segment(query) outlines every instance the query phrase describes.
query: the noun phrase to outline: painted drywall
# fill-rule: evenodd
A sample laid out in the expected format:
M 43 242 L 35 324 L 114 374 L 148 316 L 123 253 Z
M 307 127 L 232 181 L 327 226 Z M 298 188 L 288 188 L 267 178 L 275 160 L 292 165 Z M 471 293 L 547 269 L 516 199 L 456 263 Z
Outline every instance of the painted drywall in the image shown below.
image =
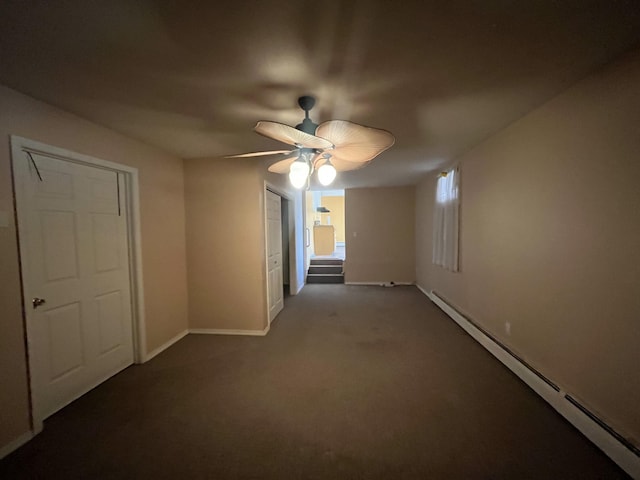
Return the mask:
M 432 228 L 435 176 L 425 179 L 417 188 L 417 283 L 427 290 L 434 290 L 513 349 L 518 354 L 629 439 L 640 446 L 640 293 L 640 50 L 590 76 L 459 158 L 461 170 L 461 271 L 453 274 L 431 264 Z M 506 330 L 505 323 L 510 322 L 510 336 Z
M 197 329 L 220 329 L 256 331 L 265 329 L 268 322 L 266 304 L 265 272 L 264 179 L 260 165 L 252 159 L 195 159 L 185 161 L 186 216 L 190 327 Z
M 313 231 L 313 227 L 316 219 L 317 213 L 314 207 L 314 201 L 313 197 L 314 193 L 310 191 L 306 191 L 304 194 L 305 220 L 305 245 L 308 245 L 305 250 L 305 270 L 308 270 L 311 258 L 314 254 Z
M 9 227 L 0 227 L 0 306 L 2 313 L 0 321 L 0 448 L 29 430 L 29 408 L 27 372 L 16 232 L 13 216 L 14 206 L 11 174 L 10 135 L 13 134 L 76 152 L 139 168 L 143 276 L 146 320 L 147 350 L 151 351 L 187 328 L 187 304 L 184 199 L 182 161 L 175 157 L 4 87 L 0 85 L 0 212 L 8 214 Z
M 334 225 L 335 231 L 336 242 L 345 242 L 345 203 L 344 196 L 322 196 L 321 201 L 321 205 L 327 208 L 331 212 L 326 214 L 322 214 L 322 223 L 325 224 L 330 218 L 330 224 Z
M 264 194 L 266 185 L 289 199 L 289 217 L 292 224 L 290 242 L 290 268 L 295 274 L 290 276 L 291 294 L 297 294 L 304 284 L 302 193 L 289 187 L 286 176 L 267 173 L 263 163 L 251 159 L 202 158 L 185 161 L 185 189 L 190 329 L 215 331 L 226 330 L 253 333 L 264 331 L 268 323 L 266 287 L 265 214 Z
M 301 290 L 305 283 L 307 267 L 306 262 L 305 233 L 304 202 L 304 192 L 300 191 L 296 191 L 291 194 L 293 204 L 294 232 L 294 240 L 293 244 L 294 258 L 291 262 L 295 269 L 295 283 L 291 281 L 290 288 L 290 294 L 295 295 Z
M 362 188 L 345 190 L 346 259 L 344 268 L 345 272 L 345 283 L 376 283 L 391 282 L 414 283 L 415 276 L 415 186 L 383 188 Z

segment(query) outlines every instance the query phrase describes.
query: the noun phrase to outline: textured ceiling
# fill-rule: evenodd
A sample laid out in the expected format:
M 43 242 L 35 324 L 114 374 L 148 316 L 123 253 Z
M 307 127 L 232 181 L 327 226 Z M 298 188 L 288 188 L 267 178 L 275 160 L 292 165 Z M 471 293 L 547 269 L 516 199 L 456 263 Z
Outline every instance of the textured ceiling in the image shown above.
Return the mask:
M 318 123 L 330 119 L 345 119 L 394 132 L 397 144 L 362 170 L 340 174 L 337 187 L 413 184 L 421 175 L 445 163 L 538 106 L 590 72 L 632 48 L 640 42 L 640 6 L 638 1 L 493 0 L 432 2 L 426 1 L 351 0 L 347 1 L 235 0 L 200 1 L 64 0 L 53 1 L 3 0 L 0 4 L 0 83 L 185 158 L 212 157 L 265 149 L 281 149 L 282 145 L 253 133 L 252 128 L 258 120 L 272 120 L 294 125 L 304 117 L 295 100 L 302 94 L 314 94 L 318 101 L 310 116 Z

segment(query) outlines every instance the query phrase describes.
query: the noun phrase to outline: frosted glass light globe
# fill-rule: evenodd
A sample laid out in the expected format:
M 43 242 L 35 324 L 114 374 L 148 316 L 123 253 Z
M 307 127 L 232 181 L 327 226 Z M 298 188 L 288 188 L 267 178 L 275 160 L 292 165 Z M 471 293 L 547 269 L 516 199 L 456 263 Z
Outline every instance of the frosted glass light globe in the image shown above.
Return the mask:
M 307 162 L 303 160 L 297 160 L 292 163 L 290 168 L 289 177 L 291 183 L 294 188 L 298 189 L 302 188 L 305 184 L 310 172 L 310 168 Z
M 320 166 L 318 170 L 318 179 L 320 183 L 324 186 L 328 186 L 333 182 L 336 177 L 337 173 L 335 168 L 330 162 L 326 162 L 326 163 Z

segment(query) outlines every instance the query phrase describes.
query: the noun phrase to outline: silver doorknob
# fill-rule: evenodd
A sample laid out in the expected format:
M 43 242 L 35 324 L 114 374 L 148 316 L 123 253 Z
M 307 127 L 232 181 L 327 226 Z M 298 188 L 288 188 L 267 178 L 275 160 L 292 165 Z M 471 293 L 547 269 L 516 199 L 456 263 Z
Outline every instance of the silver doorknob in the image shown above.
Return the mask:
M 32 304 L 34 309 L 46 303 L 46 300 L 41 298 L 34 297 L 32 300 Z

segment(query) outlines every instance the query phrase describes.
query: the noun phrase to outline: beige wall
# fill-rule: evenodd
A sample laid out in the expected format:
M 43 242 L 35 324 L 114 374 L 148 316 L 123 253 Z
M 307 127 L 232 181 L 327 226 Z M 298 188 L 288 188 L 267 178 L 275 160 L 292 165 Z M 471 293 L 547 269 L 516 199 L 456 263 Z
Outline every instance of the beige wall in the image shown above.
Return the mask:
M 346 243 L 345 282 L 380 282 L 413 283 L 415 279 L 415 187 L 405 187 L 349 189 L 345 191 Z
M 506 343 L 527 361 L 640 446 L 640 51 L 588 78 L 461 157 L 461 273 L 449 273 L 431 264 L 431 227 L 435 177 L 427 178 L 417 189 L 417 258 L 418 284 L 427 289 L 435 290 Z M 505 322 L 511 322 L 511 335 L 506 335 Z
M 198 159 L 185 161 L 185 179 L 187 222 L 187 246 L 190 317 L 190 328 L 202 329 L 263 330 L 267 325 L 264 231 L 264 179 L 261 166 L 253 159 Z
M 323 224 L 327 223 L 327 218 L 330 218 L 331 225 L 334 225 L 335 229 L 336 242 L 345 242 L 345 203 L 344 196 L 323 196 L 321 199 L 321 205 L 327 208 L 331 212 L 326 214 L 322 214 L 322 222 Z
M 185 243 L 183 173 L 181 160 L 167 154 L 4 87 L 0 85 L 0 211 L 14 213 L 11 175 L 9 135 L 13 134 L 73 151 L 139 168 L 143 269 L 148 350 L 152 350 L 187 328 L 186 262 Z M 23 321 L 21 310 L 21 293 L 15 225 L 11 217 L 11 227 L 0 229 L 0 295 L 0 352 L 0 448 L 29 430 L 29 415 L 27 370 L 25 358 Z

